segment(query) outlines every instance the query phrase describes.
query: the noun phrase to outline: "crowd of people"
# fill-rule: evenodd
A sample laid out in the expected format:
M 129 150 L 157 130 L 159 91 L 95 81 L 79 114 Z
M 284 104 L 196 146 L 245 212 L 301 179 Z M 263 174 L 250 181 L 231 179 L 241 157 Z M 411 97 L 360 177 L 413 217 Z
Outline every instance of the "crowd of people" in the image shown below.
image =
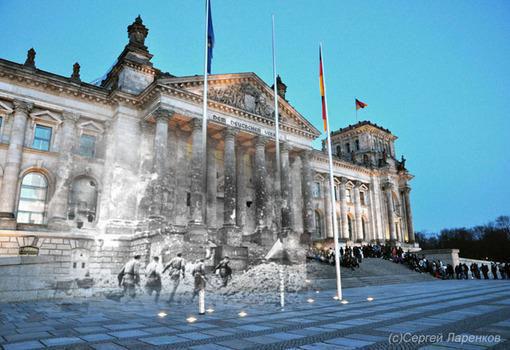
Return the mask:
M 415 271 L 422 273 L 428 273 L 437 278 L 444 279 L 510 279 L 510 263 L 489 263 L 479 265 L 473 262 L 469 267 L 466 263 L 461 263 L 456 266 L 444 262 L 439 259 L 431 260 L 427 259 L 424 254 L 420 255 L 409 251 L 405 252 L 402 247 L 380 244 L 372 244 L 359 246 L 340 248 L 340 265 L 354 270 L 362 262 L 363 258 L 381 258 L 397 263 L 403 264 Z M 329 264 L 334 265 L 335 261 L 335 253 L 332 247 L 325 250 L 312 247 L 308 251 L 306 258 Z
M 363 253 L 359 246 L 355 246 L 353 247 L 345 247 L 347 248 L 340 247 L 340 265 L 354 270 L 359 267 L 362 262 L 363 257 Z M 328 250 L 324 250 L 312 247 L 307 252 L 307 258 L 320 262 L 329 264 L 334 266 L 335 262 L 335 251 L 331 246 Z

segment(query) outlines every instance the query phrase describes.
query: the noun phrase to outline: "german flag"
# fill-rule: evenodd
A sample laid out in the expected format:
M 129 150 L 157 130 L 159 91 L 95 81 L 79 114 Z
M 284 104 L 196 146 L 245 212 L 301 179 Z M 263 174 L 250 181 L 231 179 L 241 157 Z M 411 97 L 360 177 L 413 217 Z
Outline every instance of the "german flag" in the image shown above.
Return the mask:
M 321 50 L 319 50 L 319 55 L 320 65 L 319 69 L 320 79 L 320 91 L 322 103 L 322 116 L 324 127 L 324 131 L 328 132 L 327 131 L 327 115 L 326 111 L 325 92 L 324 81 L 323 70 L 323 66 Z
M 368 106 L 367 104 L 363 102 L 358 100 L 359 99 L 355 99 L 355 102 L 356 110 L 362 109 Z

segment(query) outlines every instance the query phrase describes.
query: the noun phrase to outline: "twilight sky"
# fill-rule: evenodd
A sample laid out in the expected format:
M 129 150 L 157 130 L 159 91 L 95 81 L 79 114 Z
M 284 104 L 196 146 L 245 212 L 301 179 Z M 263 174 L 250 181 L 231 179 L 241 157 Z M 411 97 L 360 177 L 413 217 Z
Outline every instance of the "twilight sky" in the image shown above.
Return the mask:
M 318 79 L 318 42 L 323 41 L 325 69 L 331 126 L 333 130 L 355 122 L 354 97 L 368 103 L 368 107 L 359 113 L 359 120 L 367 119 L 391 130 L 399 138 L 396 142 L 397 156 L 406 155 L 408 169 L 416 176 L 412 183 L 412 204 L 416 230 L 436 231 L 442 228 L 483 224 L 501 214 L 510 214 L 510 2 L 504 0 L 482 1 L 461 0 L 391 1 L 211 0 L 216 40 L 212 73 L 254 72 L 271 85 L 272 75 L 271 46 L 271 13 L 276 15 L 277 56 L 278 72 L 288 87 L 287 99 L 321 131 L 320 102 Z M 1 58 L 23 63 L 28 49 L 33 46 L 37 50 L 36 64 L 40 69 L 67 76 L 71 75 L 73 62 L 80 61 L 82 80 L 89 82 L 103 75 L 114 62 L 127 42 L 126 28 L 139 13 L 150 30 L 147 43 L 156 67 L 178 76 L 203 74 L 204 2 L 199 0 L 145 1 L 45 1 L 0 0 Z

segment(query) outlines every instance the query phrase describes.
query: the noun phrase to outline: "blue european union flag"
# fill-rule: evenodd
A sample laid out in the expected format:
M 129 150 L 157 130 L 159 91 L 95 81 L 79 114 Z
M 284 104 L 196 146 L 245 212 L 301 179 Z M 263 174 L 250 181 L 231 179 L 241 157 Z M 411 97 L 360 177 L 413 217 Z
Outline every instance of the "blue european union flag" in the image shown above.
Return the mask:
M 211 64 L 213 56 L 214 38 L 214 32 L 212 20 L 211 7 L 210 1 L 209 0 L 208 13 L 208 33 L 207 40 L 208 50 L 207 71 L 208 74 L 211 74 Z

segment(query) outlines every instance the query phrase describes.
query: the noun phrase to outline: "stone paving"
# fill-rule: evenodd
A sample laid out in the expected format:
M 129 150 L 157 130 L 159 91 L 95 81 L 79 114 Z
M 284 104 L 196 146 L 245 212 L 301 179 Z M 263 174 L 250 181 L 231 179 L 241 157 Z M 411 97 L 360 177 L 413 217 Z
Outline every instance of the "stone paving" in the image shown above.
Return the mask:
M 146 300 L 127 303 L 95 299 L 81 299 L 0 304 L 0 347 L 6 350 L 22 350 L 48 348 L 57 349 L 87 349 L 106 350 L 129 349 L 307 349 L 485 349 L 510 349 L 510 281 L 489 281 L 467 280 L 463 281 L 436 281 L 345 289 L 344 293 L 345 305 L 333 299 L 334 292 L 330 290 L 303 293 L 294 298 L 295 302 L 282 310 L 275 305 L 230 304 L 225 300 L 208 306 L 209 312 L 204 316 L 198 316 L 194 304 L 167 306 L 162 302 L 158 305 Z M 196 322 L 186 321 L 195 316 Z M 374 297 L 371 302 L 366 297 Z

